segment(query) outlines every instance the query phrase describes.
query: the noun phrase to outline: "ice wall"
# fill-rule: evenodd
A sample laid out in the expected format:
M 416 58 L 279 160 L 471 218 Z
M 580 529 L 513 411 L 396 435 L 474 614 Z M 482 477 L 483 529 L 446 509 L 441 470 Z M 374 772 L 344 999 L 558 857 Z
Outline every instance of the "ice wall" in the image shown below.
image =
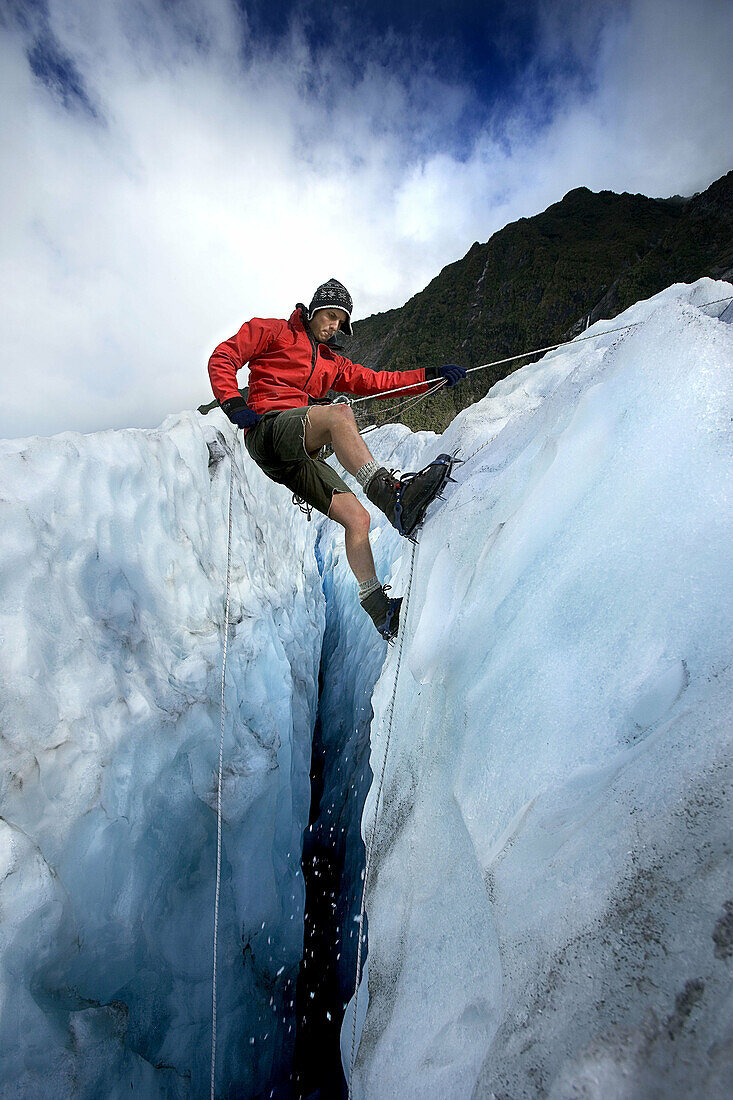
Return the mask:
M 641 320 L 640 326 L 562 349 L 506 379 L 454 421 L 445 435 L 401 454 L 397 429 L 393 462 L 409 469 L 459 445 L 466 460 L 444 502 L 436 502 L 419 542 L 369 898 L 369 972 L 359 998 L 367 1008 L 354 1075 L 354 1098 L 438 1099 L 725 1097 L 731 1080 L 733 909 L 730 863 L 730 724 L 733 711 L 731 586 L 730 428 L 733 328 L 718 319 L 726 304 L 705 310 L 702 304 L 732 293 L 730 285 L 704 280 L 692 287 L 676 286 L 590 332 Z M 390 650 L 373 698 L 371 770 L 380 770 L 397 654 Z M 405 588 L 409 551 L 396 545 L 389 572 L 397 594 Z M 372 785 L 361 826 L 365 836 L 375 809 Z M 351 1023 L 348 1015 L 341 1040 L 348 1059 Z
M 221 412 L 204 419 L 193 414 L 172 418 L 159 429 L 0 443 L 0 913 L 0 1095 L 10 1097 L 183 1097 L 208 1095 L 211 958 L 216 829 L 215 807 L 229 469 L 225 448 L 241 447 Z M 237 449 L 223 803 L 224 847 L 219 967 L 218 1085 L 222 1095 L 284 1095 L 294 1037 L 294 985 L 301 954 L 303 901 L 300 850 L 308 812 L 310 739 L 316 705 L 325 604 L 313 549 L 315 531 L 292 506 L 286 489 L 272 485 Z

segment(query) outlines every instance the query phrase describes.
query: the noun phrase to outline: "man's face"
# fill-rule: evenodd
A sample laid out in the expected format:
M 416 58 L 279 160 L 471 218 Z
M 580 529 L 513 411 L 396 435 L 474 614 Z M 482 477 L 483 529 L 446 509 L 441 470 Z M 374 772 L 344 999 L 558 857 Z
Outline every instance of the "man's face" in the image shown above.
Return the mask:
M 333 307 L 327 307 L 316 311 L 312 319 L 309 323 L 310 329 L 316 340 L 320 342 L 327 342 L 338 330 L 342 322 L 348 318 L 344 310 Z

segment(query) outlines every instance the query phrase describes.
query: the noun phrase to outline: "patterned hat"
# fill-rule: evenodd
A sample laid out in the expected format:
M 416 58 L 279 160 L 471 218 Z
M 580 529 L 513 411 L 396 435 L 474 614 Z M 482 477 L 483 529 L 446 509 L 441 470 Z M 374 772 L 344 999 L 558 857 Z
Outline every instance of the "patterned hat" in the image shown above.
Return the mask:
M 345 286 L 335 279 L 331 279 L 317 288 L 308 309 L 308 321 L 312 319 L 317 310 L 330 307 L 341 309 L 346 312 L 347 317 L 341 326 L 341 330 L 350 336 L 352 335 L 351 320 L 351 314 L 353 310 L 353 302 L 351 296 Z

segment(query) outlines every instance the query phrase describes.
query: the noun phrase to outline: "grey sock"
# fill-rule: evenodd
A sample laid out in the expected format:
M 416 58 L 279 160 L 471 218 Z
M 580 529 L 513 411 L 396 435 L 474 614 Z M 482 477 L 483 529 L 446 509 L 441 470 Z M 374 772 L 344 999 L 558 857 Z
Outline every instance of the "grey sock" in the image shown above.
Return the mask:
M 379 468 L 378 463 L 373 459 L 366 463 L 356 472 L 355 477 L 364 490 L 373 477 L 377 472 Z
M 373 592 L 381 588 L 380 582 L 375 574 L 372 578 L 364 582 L 359 582 L 359 600 L 363 603 L 366 598 Z

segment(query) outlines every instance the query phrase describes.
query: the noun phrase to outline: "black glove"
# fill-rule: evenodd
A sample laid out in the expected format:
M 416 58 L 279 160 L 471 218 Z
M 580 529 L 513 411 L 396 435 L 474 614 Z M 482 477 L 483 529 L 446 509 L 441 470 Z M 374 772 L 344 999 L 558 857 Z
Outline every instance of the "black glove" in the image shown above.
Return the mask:
M 454 364 L 447 364 L 439 368 L 433 367 L 429 367 L 425 369 L 426 381 L 434 381 L 441 377 L 446 379 L 448 387 L 453 387 L 461 380 L 465 378 L 467 374 L 466 369 Z
M 256 413 L 250 409 L 246 402 L 240 395 L 226 400 L 221 403 L 221 407 L 232 423 L 239 428 L 251 428 L 261 419 L 261 415 Z

